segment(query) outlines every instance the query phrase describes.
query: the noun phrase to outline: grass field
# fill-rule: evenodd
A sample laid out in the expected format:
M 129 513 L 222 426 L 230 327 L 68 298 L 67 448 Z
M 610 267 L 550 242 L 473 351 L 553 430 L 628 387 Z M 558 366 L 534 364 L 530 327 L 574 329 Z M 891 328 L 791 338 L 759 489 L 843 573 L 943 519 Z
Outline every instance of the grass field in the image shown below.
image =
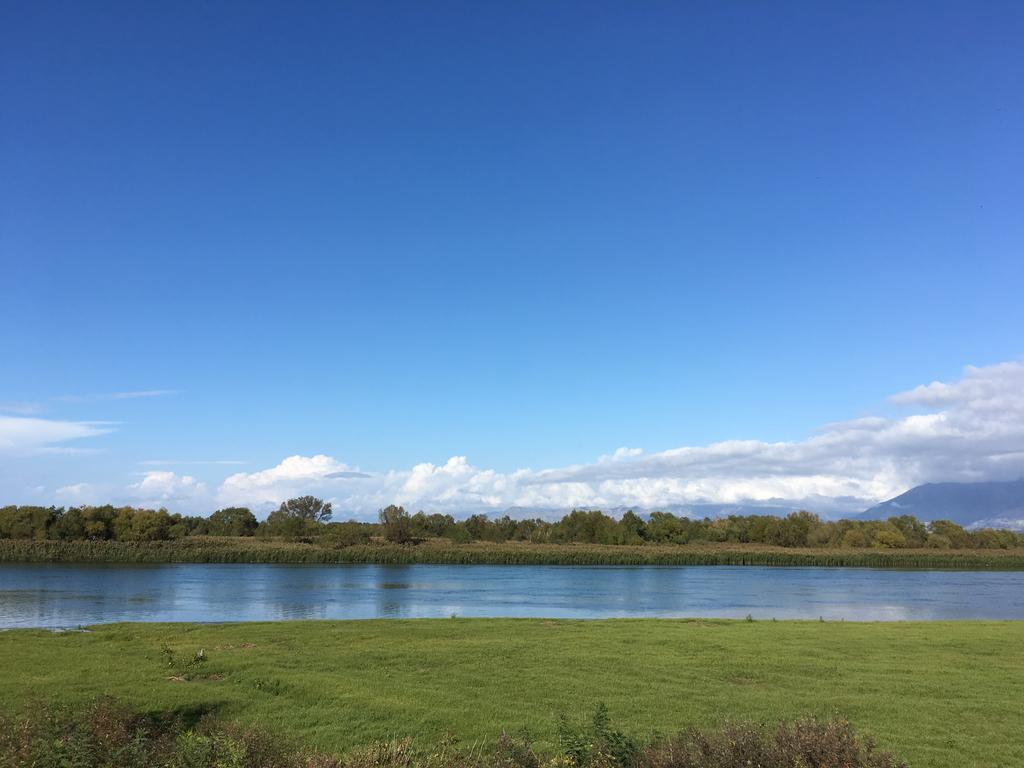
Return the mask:
M 654 545 L 539 544 L 518 542 L 453 544 L 443 540 L 434 540 L 415 545 L 370 544 L 335 547 L 326 542 L 305 543 L 248 537 L 196 537 L 177 540 L 148 542 L 95 541 L 0 540 L 0 562 L 271 563 L 488 564 L 603 565 L 740 565 L 907 568 L 989 569 L 1024 570 L 1024 549 L 979 549 L 975 550 L 789 548 L 759 544 L 699 543 L 680 545 Z
M 1024 622 L 856 623 L 629 620 L 599 621 L 489 620 L 444 620 L 274 623 L 217 625 L 122 624 L 69 633 L 21 630 L 0 633 L 0 707 L 17 712 L 35 701 L 81 702 L 107 693 L 146 710 L 214 710 L 227 719 L 264 724 L 320 748 L 337 751 L 395 735 L 430 741 L 449 731 L 464 741 L 493 740 L 501 730 L 526 728 L 539 742 L 551 742 L 558 714 L 585 715 L 603 700 L 617 725 L 638 736 L 739 719 L 772 722 L 801 715 L 843 716 L 918 767 L 1024 766 Z M 188 681 L 174 680 L 161 649 L 165 645 L 186 660 L 202 647 L 209 658 Z

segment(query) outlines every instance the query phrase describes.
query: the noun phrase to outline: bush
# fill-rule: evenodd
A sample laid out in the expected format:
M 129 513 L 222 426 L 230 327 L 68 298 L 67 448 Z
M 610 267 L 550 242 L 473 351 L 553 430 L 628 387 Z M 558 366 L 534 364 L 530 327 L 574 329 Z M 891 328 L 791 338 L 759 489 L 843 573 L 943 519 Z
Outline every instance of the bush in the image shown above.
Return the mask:
M 906 546 L 906 538 L 899 530 L 894 527 L 892 528 L 883 528 L 875 532 L 872 542 L 873 546 L 885 548 L 902 548 Z
M 564 716 L 560 719 L 558 733 L 560 747 L 565 758 L 578 768 L 631 768 L 636 764 L 639 751 L 637 744 L 623 733 L 612 728 L 608 711 L 604 704 L 599 704 L 591 721 L 583 726 L 574 725 Z
M 301 749 L 264 730 L 220 724 L 206 713 L 187 712 L 141 715 L 106 697 L 77 713 L 64 708 L 40 707 L 15 720 L 0 718 L 0 766 L 46 768 L 376 768 L 642 768 L 905 768 L 906 764 L 887 753 L 876 751 L 870 739 L 858 739 L 849 722 L 806 719 L 781 724 L 773 730 L 751 724 L 733 724 L 711 732 L 691 729 L 675 737 L 642 745 L 611 726 L 607 709 L 601 704 L 589 722 L 577 725 L 562 717 L 559 724 L 560 756 L 539 756 L 526 736 L 515 740 L 504 733 L 493 747 L 464 750 L 449 736 L 425 751 L 408 739 L 383 742 L 352 752 L 342 758 Z
M 370 534 L 366 526 L 351 521 L 349 522 L 336 522 L 326 525 L 324 535 L 327 542 L 331 545 L 341 547 L 365 544 L 370 541 Z
M 906 763 L 885 752 L 876 751 L 870 739 L 859 740 L 850 724 L 846 720 L 825 721 L 805 719 L 783 724 L 773 731 L 751 724 L 731 724 L 717 731 L 707 732 L 693 729 L 679 736 L 648 747 L 641 757 L 642 768 L 741 768 L 747 766 L 768 768 L 906 768 Z
M 109 698 L 101 698 L 81 712 L 41 706 L 17 720 L 0 718 L 0 766 L 44 768 L 256 768 L 331 768 L 341 764 L 327 756 L 294 749 L 280 739 L 258 729 L 223 726 L 202 718 L 191 727 L 186 722 L 186 713 L 168 713 L 159 717 L 138 714 Z

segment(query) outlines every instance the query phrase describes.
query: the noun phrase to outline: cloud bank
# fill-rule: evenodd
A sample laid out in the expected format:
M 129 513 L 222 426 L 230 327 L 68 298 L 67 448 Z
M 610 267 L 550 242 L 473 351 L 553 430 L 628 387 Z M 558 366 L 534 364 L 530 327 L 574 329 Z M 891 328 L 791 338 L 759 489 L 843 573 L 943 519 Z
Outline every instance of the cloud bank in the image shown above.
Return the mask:
M 903 412 L 896 416 L 873 416 L 829 424 L 804 440 L 788 442 L 736 440 L 649 453 L 637 448 L 621 448 L 590 463 L 558 468 L 504 472 L 474 466 L 462 455 L 438 464 L 426 462 L 407 468 L 371 474 L 328 455 L 291 456 L 264 470 L 233 473 L 211 490 L 193 478 L 168 471 L 150 472 L 122 493 L 128 500 L 153 499 L 182 511 L 208 512 L 223 505 L 248 505 L 263 512 L 294 495 L 313 493 L 333 501 L 338 516 L 372 517 L 378 508 L 394 502 L 411 509 L 454 513 L 499 512 L 512 507 L 561 511 L 575 506 L 652 508 L 701 503 L 750 504 L 791 504 L 828 514 L 856 512 L 923 482 L 1012 479 L 1024 473 L 1024 363 L 1012 362 L 980 368 L 968 367 L 959 381 L 930 383 L 893 396 L 890 403 Z
M 648 453 L 636 448 L 622 448 L 592 463 L 554 469 L 524 469 L 508 473 L 472 466 L 464 456 L 454 456 L 442 464 L 422 463 L 408 469 L 368 476 L 329 456 L 290 456 L 277 466 L 257 472 L 232 474 L 215 493 L 219 503 L 274 504 L 296 493 L 315 493 L 332 499 L 340 511 L 366 517 L 385 504 L 399 503 L 411 508 L 455 512 L 496 511 L 514 507 L 566 509 L 573 506 L 652 507 L 699 503 L 766 503 L 786 501 L 826 511 L 855 511 L 900 493 L 919 483 L 933 481 L 968 481 L 1014 477 L 1024 471 L 1024 364 L 1012 362 L 982 368 L 968 367 L 959 381 L 931 383 L 891 397 L 892 404 L 913 411 L 897 417 L 872 416 L 827 425 L 803 441 L 769 443 L 745 439 Z

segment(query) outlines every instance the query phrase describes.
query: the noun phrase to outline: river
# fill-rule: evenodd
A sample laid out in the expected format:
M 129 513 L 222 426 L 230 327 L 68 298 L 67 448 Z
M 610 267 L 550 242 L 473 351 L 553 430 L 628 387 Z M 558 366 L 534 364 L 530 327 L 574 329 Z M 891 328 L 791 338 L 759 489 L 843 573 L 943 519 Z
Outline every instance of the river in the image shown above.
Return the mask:
M 388 565 L 130 565 L 0 564 L 0 627 L 68 628 L 92 624 L 128 621 L 190 622 L 443 617 L 544 617 L 559 618 L 672 617 L 810 619 L 861 621 L 973 619 L 1024 619 L 1024 572 L 703 566 L 631 566 L 627 567 Z

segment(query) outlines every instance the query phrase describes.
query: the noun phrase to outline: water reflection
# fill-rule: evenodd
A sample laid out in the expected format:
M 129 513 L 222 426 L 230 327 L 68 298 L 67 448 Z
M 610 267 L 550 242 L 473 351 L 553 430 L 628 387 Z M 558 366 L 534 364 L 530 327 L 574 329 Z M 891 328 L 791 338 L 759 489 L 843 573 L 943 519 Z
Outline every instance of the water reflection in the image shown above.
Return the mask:
M 337 566 L 231 565 L 80 565 L 21 564 L 0 566 L 0 627 L 67 627 L 115 621 L 227 621 L 335 618 L 486 616 L 575 618 L 656 617 L 798 618 L 835 620 L 1024 619 L 1024 573 L 802 568 L 720 567 L 598 567 L 366 565 Z

